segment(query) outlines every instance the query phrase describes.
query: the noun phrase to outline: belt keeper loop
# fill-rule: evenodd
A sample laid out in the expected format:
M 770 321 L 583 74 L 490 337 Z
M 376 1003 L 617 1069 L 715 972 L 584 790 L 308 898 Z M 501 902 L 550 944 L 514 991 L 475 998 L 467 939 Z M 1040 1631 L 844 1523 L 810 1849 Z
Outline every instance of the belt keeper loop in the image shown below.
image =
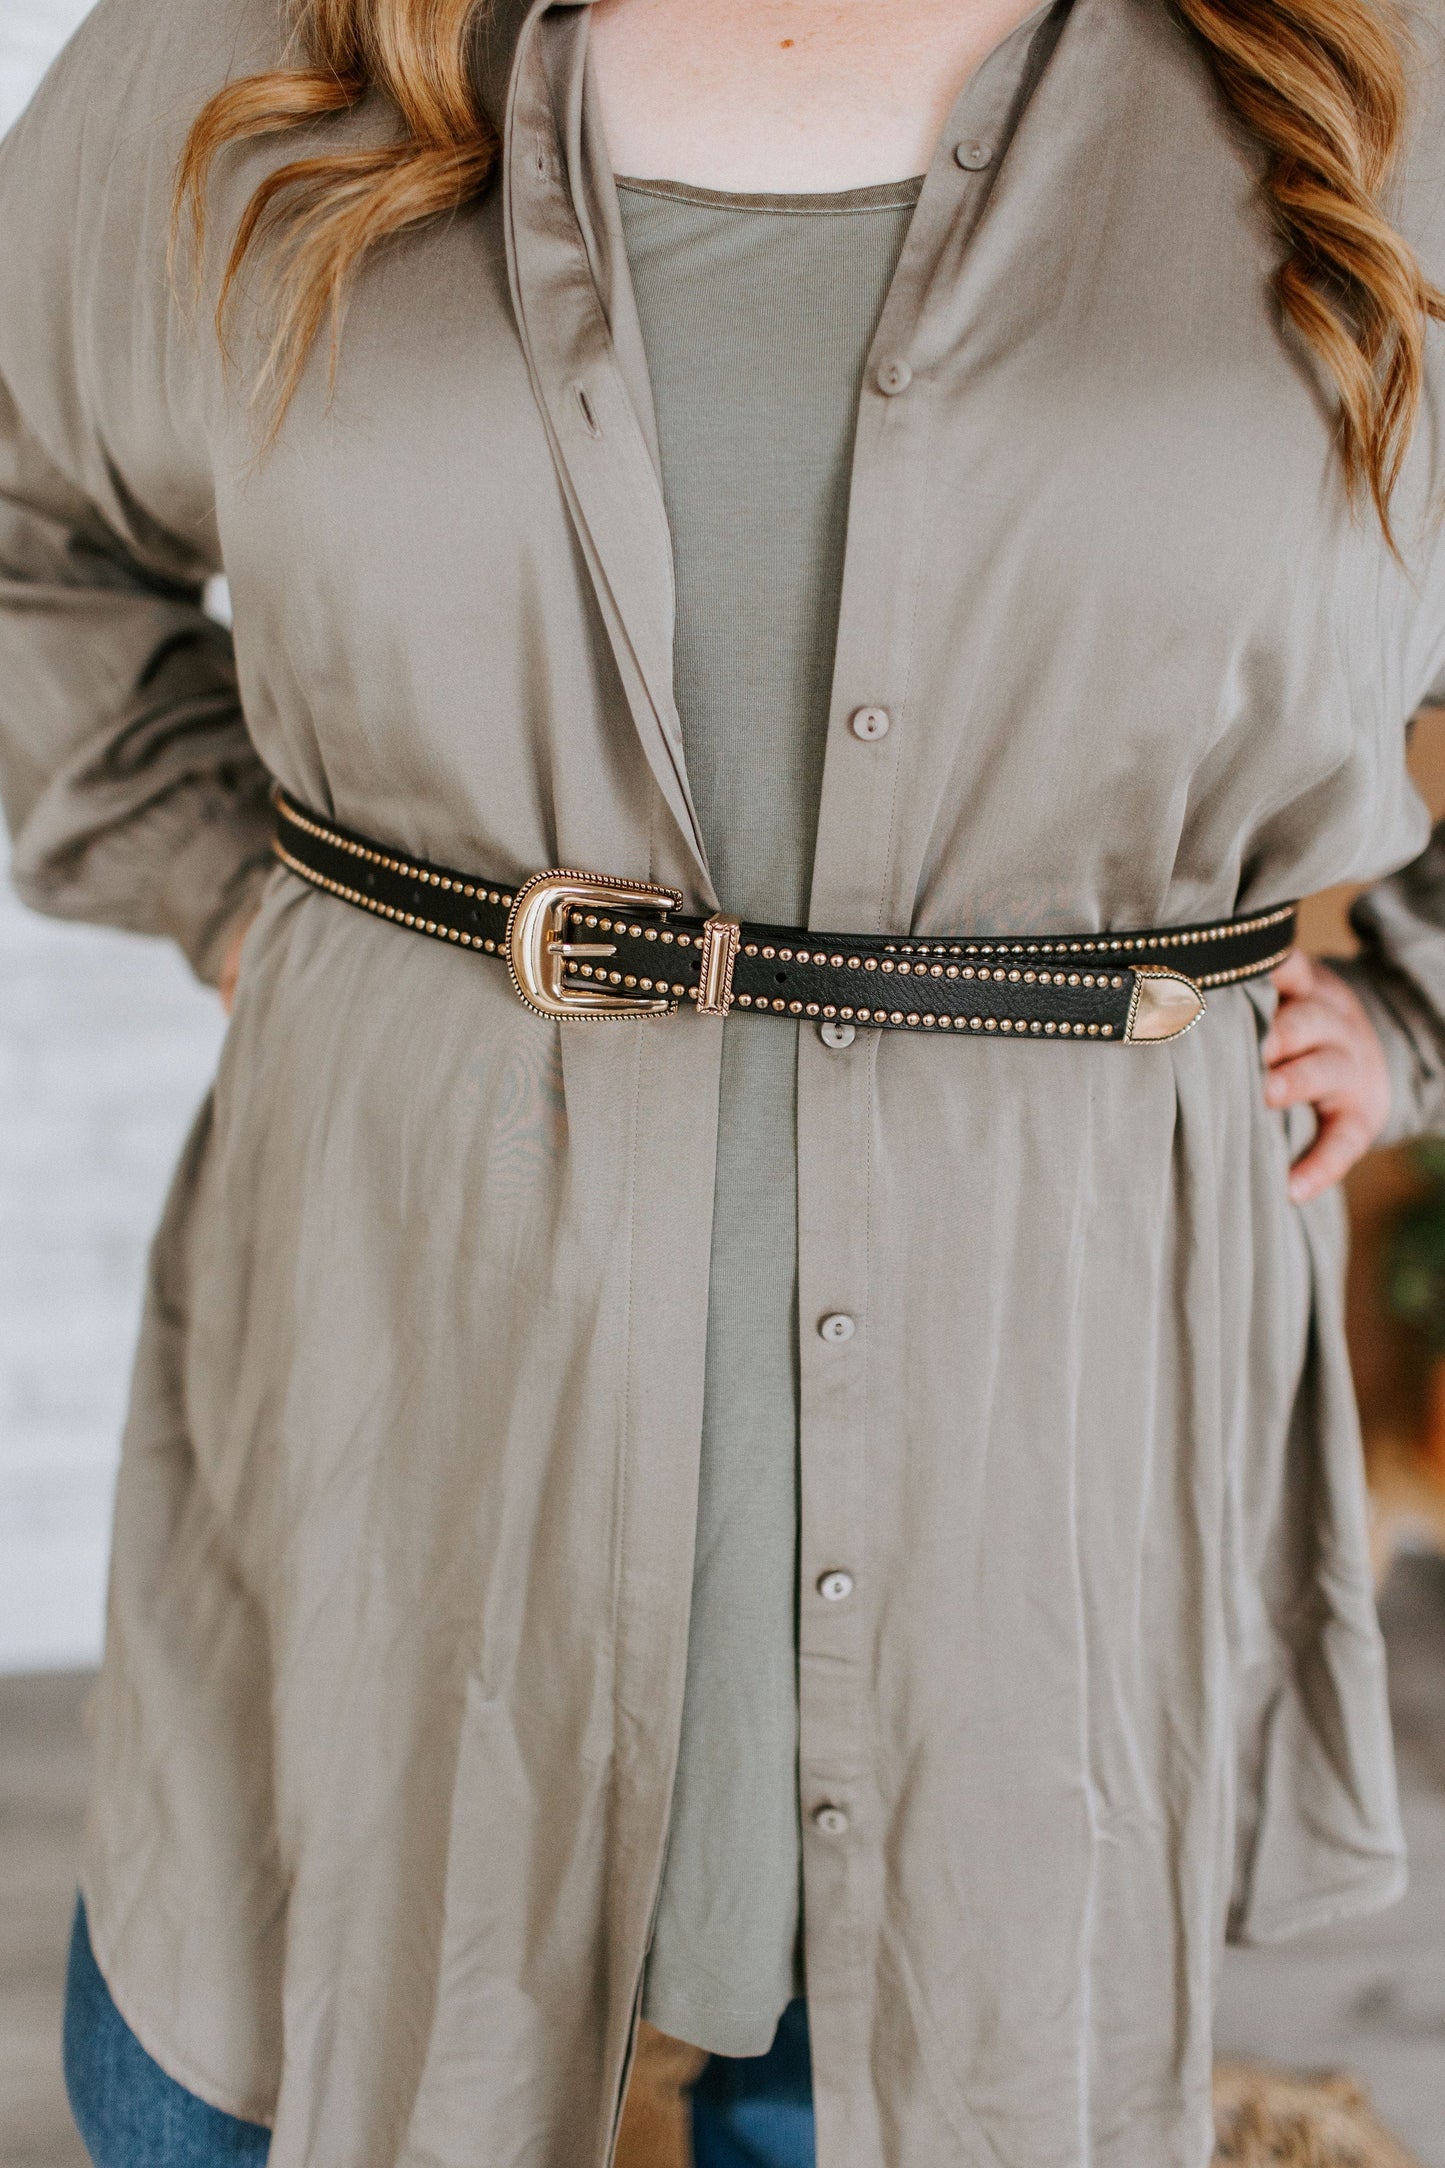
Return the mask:
M 705 921 L 701 938 L 700 975 L 696 1012 L 705 1015 L 726 1016 L 733 1003 L 733 975 L 740 942 L 740 920 L 736 915 L 714 914 Z

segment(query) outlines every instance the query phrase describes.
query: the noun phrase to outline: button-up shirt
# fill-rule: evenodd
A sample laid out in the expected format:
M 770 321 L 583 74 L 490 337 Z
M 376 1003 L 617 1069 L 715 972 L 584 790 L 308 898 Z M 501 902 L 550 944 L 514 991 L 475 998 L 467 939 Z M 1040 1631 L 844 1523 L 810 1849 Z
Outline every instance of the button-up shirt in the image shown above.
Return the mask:
M 123 2013 L 164 2068 L 222 2108 L 274 2123 L 273 2168 L 602 2168 L 610 2153 L 668 1831 L 691 1598 L 721 1024 L 703 1017 L 561 1026 L 523 1008 L 498 964 L 365 916 L 265 865 L 265 776 L 364 834 L 507 883 L 552 864 L 661 881 L 716 909 L 672 692 L 672 564 L 641 343 L 587 71 L 585 8 L 501 0 L 476 37 L 477 94 L 503 135 L 498 179 L 463 213 L 395 241 L 364 270 L 346 318 L 334 391 L 320 352 L 269 450 L 245 393 L 265 336 L 263 283 L 242 286 L 228 373 L 206 329 L 216 256 L 194 315 L 165 270 L 171 175 L 185 124 L 218 84 L 283 52 L 273 0 L 106 0 L 0 153 L 0 742 L 19 881 L 41 907 L 175 935 L 207 972 L 238 904 L 261 893 L 217 1084 L 184 1156 L 155 1253 L 122 1467 L 85 1886 L 96 1953 Z M 1222 1934 L 1269 1938 L 1384 1901 L 1401 1886 L 1400 1848 L 1341 1305 L 1339 1200 L 1287 1201 L 1292 1126 L 1261 1103 L 1262 992 L 1228 987 L 1168 1046 L 954 1041 L 863 1029 L 846 1058 L 804 1033 L 797 1067 L 801 1588 L 845 1567 L 853 1595 L 801 1604 L 799 1692 L 807 1978 L 820 2168 L 1201 2168 L 1209 2153 L 1210 2008 Z M 949 116 L 881 316 L 859 405 L 809 925 L 952 936 L 1184 925 L 1405 865 L 1429 833 L 1403 768 L 1404 722 L 1445 666 L 1438 352 L 1396 513 L 1405 565 L 1345 500 L 1327 397 L 1271 299 L 1279 243 L 1205 60 L 1162 0 L 1079 0 L 1017 88 L 986 64 Z M 1441 1113 L 1442 888 L 1431 859 L 1377 897 L 1362 982 L 1386 1037 L 1400 1131 Z M 1440 125 L 1424 113 L 1401 214 L 1437 277 L 1445 260 Z M 217 246 L 296 137 L 229 151 L 211 189 Z M 380 99 L 320 126 L 318 145 L 376 143 L 395 123 Z M 224 565 L 235 600 L 234 644 L 201 615 L 201 581 Z

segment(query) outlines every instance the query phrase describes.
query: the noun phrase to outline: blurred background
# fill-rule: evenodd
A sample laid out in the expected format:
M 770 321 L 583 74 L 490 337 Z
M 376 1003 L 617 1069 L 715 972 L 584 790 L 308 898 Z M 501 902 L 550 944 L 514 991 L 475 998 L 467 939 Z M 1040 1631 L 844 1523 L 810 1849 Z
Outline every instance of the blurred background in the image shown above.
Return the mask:
M 54 924 L 24 913 L 5 883 L 0 842 L 0 2168 L 85 2168 L 65 2107 L 59 2067 L 60 1994 L 86 1780 L 85 1695 L 100 1646 L 111 1495 L 146 1248 L 178 1146 L 210 1078 L 223 1029 L 218 1004 L 169 949 L 126 936 Z M 1411 1894 L 1379 1919 L 1272 1951 L 1230 1953 L 1219 2014 L 1221 2159 L 1290 2161 L 1309 2168 L 1445 2168 L 1445 1148 L 1376 1154 L 1352 1177 L 1351 1335 L 1361 1399 L 1412 1870 Z M 681 2168 L 686 2053 L 649 2039 L 623 2137 L 628 2168 Z M 89 0 L 0 0 L 0 133 L 12 122 Z M 1417 724 L 1411 762 L 1433 811 L 1445 815 L 1445 714 Z M 1345 892 L 1309 903 L 1305 939 L 1326 952 L 1349 947 Z M 1241 2061 L 1299 2074 L 1338 2073 L 1331 2084 L 1257 2078 Z

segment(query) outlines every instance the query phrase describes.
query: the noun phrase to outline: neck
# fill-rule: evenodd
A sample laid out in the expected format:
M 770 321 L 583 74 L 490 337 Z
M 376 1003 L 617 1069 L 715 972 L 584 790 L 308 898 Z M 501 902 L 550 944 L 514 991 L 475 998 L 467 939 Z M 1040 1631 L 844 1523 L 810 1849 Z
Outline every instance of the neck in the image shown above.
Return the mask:
M 917 174 L 927 169 L 949 111 L 976 68 L 1035 8 L 1039 0 L 595 0 L 591 10 L 592 51 L 610 155 L 617 171 L 734 191 L 805 192 L 852 189 Z

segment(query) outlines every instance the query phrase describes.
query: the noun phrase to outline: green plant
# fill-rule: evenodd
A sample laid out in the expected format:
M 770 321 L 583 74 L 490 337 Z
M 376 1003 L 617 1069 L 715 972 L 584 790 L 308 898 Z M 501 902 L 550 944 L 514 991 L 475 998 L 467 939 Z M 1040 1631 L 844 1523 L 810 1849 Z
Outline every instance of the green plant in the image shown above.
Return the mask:
M 1417 1144 L 1412 1157 L 1425 1185 L 1423 1194 L 1399 1215 L 1387 1253 L 1387 1297 L 1392 1311 L 1423 1334 L 1434 1353 L 1445 1354 L 1445 1140 L 1431 1140 Z

